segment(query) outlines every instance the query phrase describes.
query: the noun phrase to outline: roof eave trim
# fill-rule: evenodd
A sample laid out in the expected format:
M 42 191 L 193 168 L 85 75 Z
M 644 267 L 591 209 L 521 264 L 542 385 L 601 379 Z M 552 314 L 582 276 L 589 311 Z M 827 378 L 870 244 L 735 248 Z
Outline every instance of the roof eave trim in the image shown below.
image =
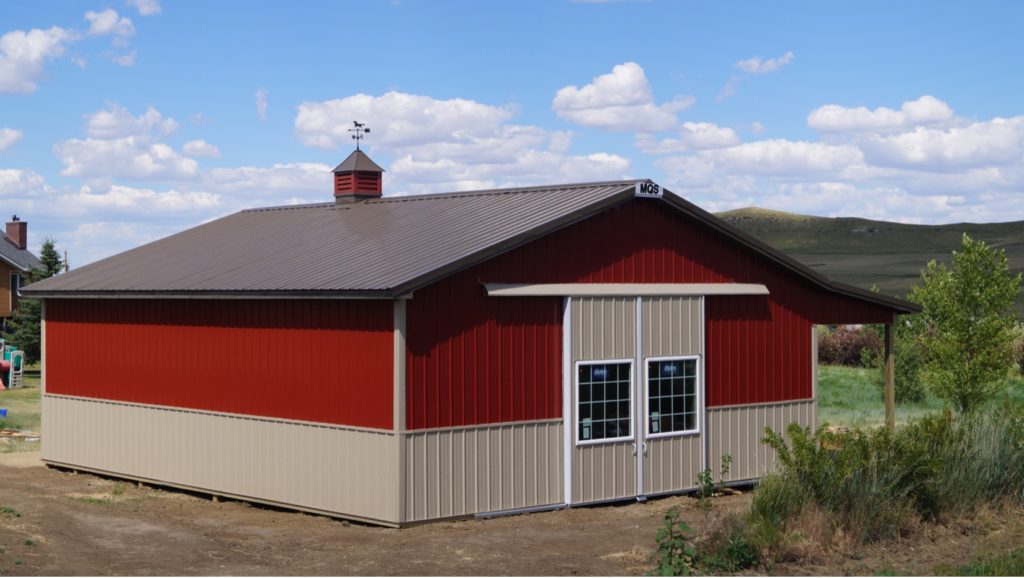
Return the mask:
M 769 295 L 768 288 L 762 284 L 730 283 L 584 283 L 536 284 L 483 283 L 488 296 L 497 297 L 567 296 L 574 297 L 615 297 L 675 296 L 755 295 Z
M 322 299 L 354 300 L 395 299 L 412 299 L 412 292 L 397 294 L 389 290 L 325 291 L 144 291 L 53 291 L 22 289 L 22 293 L 25 297 L 48 299 L 167 299 L 236 300 Z
M 12 260 L 1 254 L 0 255 L 0 259 L 17 269 L 21 272 L 29 272 L 31 269 Z
M 785 268 L 828 291 L 891 309 L 899 313 L 909 314 L 922 311 L 922 307 L 918 304 L 898 298 L 876 293 L 857 287 L 834 281 L 814 271 L 805 265 L 761 241 L 753 237 L 670 191 L 665 190 L 661 200 L 690 215 L 711 228 L 735 240 Z

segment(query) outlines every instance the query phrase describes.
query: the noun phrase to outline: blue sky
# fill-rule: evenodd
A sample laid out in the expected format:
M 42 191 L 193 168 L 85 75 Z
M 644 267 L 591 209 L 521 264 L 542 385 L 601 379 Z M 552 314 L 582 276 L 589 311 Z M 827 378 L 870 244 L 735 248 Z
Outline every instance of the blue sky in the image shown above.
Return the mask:
M 353 149 L 345 129 L 356 119 L 373 128 L 364 148 L 386 171 L 385 194 L 392 195 L 575 181 L 649 177 L 711 211 L 758 206 L 811 214 L 928 223 L 1024 220 L 1024 47 L 1019 30 L 1024 5 L 1019 3 L 863 2 L 426 2 L 200 2 L 161 0 L 72 1 L 0 3 L 0 194 L 6 219 L 13 212 L 29 222 L 31 248 L 52 236 L 75 267 L 246 207 L 331 200 L 331 169 Z

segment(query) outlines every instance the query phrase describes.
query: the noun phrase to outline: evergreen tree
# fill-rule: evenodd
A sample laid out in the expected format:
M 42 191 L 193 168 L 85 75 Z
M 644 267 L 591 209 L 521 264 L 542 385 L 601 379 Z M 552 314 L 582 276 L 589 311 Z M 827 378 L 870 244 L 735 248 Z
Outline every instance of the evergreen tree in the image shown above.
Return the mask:
M 24 298 L 19 301 L 19 306 L 12 319 L 8 341 L 25 353 L 25 363 L 30 364 L 35 363 L 40 360 L 41 352 L 41 343 L 40 330 L 42 314 L 42 303 L 38 299 Z M 30 283 L 57 275 L 63 268 L 64 263 L 55 246 L 55 242 L 48 237 L 44 242 L 40 253 L 40 257 L 43 267 L 30 272 L 28 276 Z

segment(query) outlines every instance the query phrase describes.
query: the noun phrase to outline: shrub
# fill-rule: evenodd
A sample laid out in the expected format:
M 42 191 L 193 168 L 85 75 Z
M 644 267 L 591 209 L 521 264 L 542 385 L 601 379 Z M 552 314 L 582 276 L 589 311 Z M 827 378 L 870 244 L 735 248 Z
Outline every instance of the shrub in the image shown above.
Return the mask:
M 762 479 L 757 486 L 751 505 L 751 513 L 753 517 L 761 519 L 778 528 L 784 528 L 788 521 L 797 517 L 803 509 L 806 496 L 801 485 L 794 483 L 783 476 L 775 474 L 771 474 Z
M 776 432 L 767 429 L 763 441 L 774 449 L 779 462 L 781 483 L 796 486 L 791 489 L 779 488 L 774 481 L 768 487 L 769 496 L 765 498 L 755 497 L 756 506 L 751 511 L 761 511 L 766 519 L 792 519 L 801 495 L 829 513 L 835 527 L 840 528 L 859 541 L 871 541 L 895 536 L 903 525 L 915 502 L 915 492 L 921 484 L 926 462 L 921 452 L 903 444 L 887 431 L 831 433 L 821 427 L 815 432 L 792 423 L 787 430 L 789 442 Z
M 748 527 L 743 518 L 735 514 L 728 514 L 711 526 L 706 535 L 697 545 L 697 567 L 701 573 L 733 573 L 757 566 L 759 562 L 758 549 L 747 535 Z
M 657 546 L 654 554 L 657 564 L 657 574 L 663 576 L 688 576 L 693 574 L 696 568 L 696 553 L 691 538 L 692 530 L 680 517 L 679 506 L 674 506 L 667 511 L 664 517 L 661 529 L 657 532 L 656 537 Z
M 928 416 L 909 425 L 900 432 L 908 444 L 918 445 L 922 451 L 933 457 L 934 470 L 927 489 L 934 504 L 932 513 L 969 511 L 984 502 L 996 504 L 1008 499 L 1024 504 L 1024 414 L 1019 408 L 1008 404 L 979 412 L 975 415 L 954 416 L 947 414 Z
M 1014 362 L 1019 372 L 1024 376 L 1024 324 L 1018 324 L 1015 329 L 1015 333 L 1013 353 Z
M 818 327 L 818 361 L 823 364 L 862 367 L 867 360 L 880 358 L 882 349 L 882 340 L 877 329 L 866 326 L 851 326 L 843 325 L 831 330 L 823 326 Z

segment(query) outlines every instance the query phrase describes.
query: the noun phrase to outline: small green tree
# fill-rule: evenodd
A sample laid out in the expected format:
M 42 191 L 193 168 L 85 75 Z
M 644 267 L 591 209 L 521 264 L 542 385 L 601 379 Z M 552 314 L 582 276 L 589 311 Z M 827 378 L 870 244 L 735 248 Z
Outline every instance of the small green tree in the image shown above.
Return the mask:
M 14 314 L 11 324 L 10 342 L 25 352 L 25 362 L 29 364 L 39 361 L 41 354 L 41 346 L 40 329 L 42 314 L 42 304 L 38 299 L 24 298 L 19 301 L 18 311 Z M 55 242 L 51 238 L 45 239 L 40 252 L 40 257 L 43 267 L 30 272 L 29 277 L 30 283 L 54 276 L 63 269 L 64 263 L 55 246 Z
M 996 251 L 964 234 L 961 250 L 953 252 L 951 267 L 932 260 L 922 272 L 922 285 L 913 287 L 909 299 L 923 305 L 921 342 L 928 352 L 921 375 L 936 396 L 950 402 L 963 414 L 991 399 L 1003 384 L 1011 361 L 1013 330 L 1015 319 L 1012 307 L 1020 288 L 1022 275 L 1011 275 L 1004 250 Z

